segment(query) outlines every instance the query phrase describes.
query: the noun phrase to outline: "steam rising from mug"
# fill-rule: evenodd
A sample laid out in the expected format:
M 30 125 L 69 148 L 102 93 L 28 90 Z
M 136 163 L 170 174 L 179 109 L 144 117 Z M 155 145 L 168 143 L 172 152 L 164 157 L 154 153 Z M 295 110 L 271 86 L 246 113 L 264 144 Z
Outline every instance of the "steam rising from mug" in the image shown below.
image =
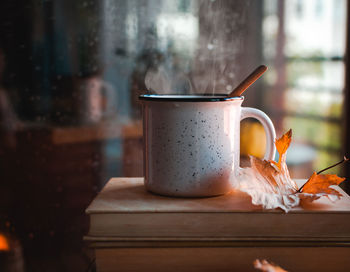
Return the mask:
M 158 26 L 152 37 L 160 42 L 154 46 L 169 44 L 167 48 L 158 48 L 163 53 L 163 58 L 158 58 L 155 66 L 148 67 L 145 76 L 145 84 L 150 93 L 165 94 L 184 94 L 205 93 L 214 95 L 216 93 L 230 93 L 233 89 L 251 68 L 251 62 L 254 56 L 247 58 L 243 65 L 239 62 L 246 58 L 248 50 L 256 50 L 255 45 L 252 45 L 250 37 L 255 34 L 248 34 L 254 24 L 256 14 L 253 0 L 221 1 L 205 0 L 201 1 L 192 1 L 198 3 L 189 7 L 189 14 L 183 16 L 192 17 L 192 21 L 184 20 L 179 13 L 176 21 L 166 20 L 162 21 L 166 27 Z M 172 27 L 177 23 L 181 24 L 176 28 Z
M 153 69 L 149 69 L 145 76 L 145 84 L 148 90 L 153 93 L 160 94 L 184 94 L 193 93 L 192 85 L 189 79 L 185 74 L 181 73 L 174 73 L 170 75 L 165 70 L 162 66 Z

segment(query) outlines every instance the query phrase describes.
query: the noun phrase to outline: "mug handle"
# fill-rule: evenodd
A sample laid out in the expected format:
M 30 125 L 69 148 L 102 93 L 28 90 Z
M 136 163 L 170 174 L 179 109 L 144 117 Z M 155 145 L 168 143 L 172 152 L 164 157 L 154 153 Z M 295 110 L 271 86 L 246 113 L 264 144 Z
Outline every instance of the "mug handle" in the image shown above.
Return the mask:
M 274 142 L 275 142 L 276 134 L 274 126 L 271 120 L 265 113 L 260 110 L 253 108 L 246 107 L 242 107 L 241 110 L 241 116 L 240 121 L 247 118 L 254 118 L 258 120 L 263 126 L 266 133 L 266 149 L 264 157 L 265 160 L 274 160 L 275 156 L 276 150 Z

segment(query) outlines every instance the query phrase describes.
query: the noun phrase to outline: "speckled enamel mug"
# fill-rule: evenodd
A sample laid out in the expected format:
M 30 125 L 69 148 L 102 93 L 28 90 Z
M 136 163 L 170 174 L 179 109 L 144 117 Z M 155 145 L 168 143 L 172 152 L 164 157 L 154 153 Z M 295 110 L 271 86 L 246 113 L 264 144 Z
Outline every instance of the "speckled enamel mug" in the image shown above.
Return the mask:
M 144 165 L 145 185 L 148 190 L 156 194 L 185 197 L 197 197 L 212 196 L 224 194 L 232 190 L 232 185 L 239 169 L 240 149 L 240 121 L 249 117 L 255 118 L 262 123 L 266 133 L 266 150 L 265 159 L 274 159 L 275 153 L 274 141 L 275 137 L 275 128 L 267 115 L 258 109 L 241 107 L 244 97 L 228 98 L 224 95 L 141 95 L 140 99 L 142 103 L 143 111 L 144 151 Z

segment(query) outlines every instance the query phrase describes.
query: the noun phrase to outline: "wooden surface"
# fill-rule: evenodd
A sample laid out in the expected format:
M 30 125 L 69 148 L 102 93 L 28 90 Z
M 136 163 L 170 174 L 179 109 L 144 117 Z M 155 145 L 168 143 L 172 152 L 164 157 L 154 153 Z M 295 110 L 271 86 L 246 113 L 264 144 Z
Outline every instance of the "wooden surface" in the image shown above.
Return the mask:
M 279 265 L 288 271 L 293 272 L 314 271 L 321 272 L 338 271 L 336 272 L 349 271 L 350 265 L 350 248 L 340 247 L 236 247 L 232 248 L 228 247 L 213 247 L 201 248 L 193 247 L 183 248 L 134 248 L 112 249 L 97 249 L 96 254 L 97 272 L 122 271 L 151 271 L 155 272 L 172 271 L 178 272 L 193 271 L 198 271 L 202 272 L 209 271 L 242 271 L 246 272 L 251 271 L 258 271 L 253 268 L 253 261 L 258 258 L 261 259 L 266 259 Z
M 86 210 L 87 214 L 106 213 L 136 213 L 151 212 L 155 213 L 164 212 L 189 212 L 193 213 L 200 212 L 243 212 L 247 213 L 251 212 L 268 213 L 284 213 L 280 210 L 262 210 L 260 206 L 256 206 L 251 203 L 250 196 L 242 192 L 235 190 L 223 196 L 204 198 L 178 198 L 155 195 L 146 191 L 143 182 L 143 178 L 112 178 L 106 185 L 101 192 L 89 206 Z M 293 209 L 290 213 L 335 213 L 350 213 L 350 198 L 340 187 L 335 187 L 344 196 L 338 201 L 333 203 L 325 197 L 323 197 L 306 206 Z M 305 180 L 300 180 L 298 181 L 301 185 Z
M 289 271 L 350 271 L 350 228 L 348 224 L 350 212 L 350 199 L 340 188 L 336 187 L 343 195 L 343 199 L 334 203 L 325 198 L 316 201 L 312 205 L 297 208 L 287 214 L 279 210 L 265 210 L 251 204 L 250 197 L 242 192 L 234 191 L 223 196 L 207 198 L 171 198 L 151 194 L 144 189 L 142 178 L 116 178 L 111 180 L 86 211 L 95 218 L 95 222 L 103 231 L 112 219 L 111 231 L 114 235 L 105 236 L 93 235 L 84 238 L 95 249 L 97 272 L 119 271 L 256 271 L 253 267 L 253 261 L 258 258 L 275 262 Z
M 194 237 L 198 238 L 205 237 L 222 238 L 222 237 L 239 239 L 249 237 L 253 240 L 257 238 L 266 237 L 279 240 L 287 238 L 303 239 L 310 236 L 314 239 L 341 239 L 350 242 L 350 221 L 349 214 L 345 214 L 317 213 L 313 214 L 291 213 L 287 214 L 281 213 L 246 213 L 242 212 L 228 213 L 211 212 L 209 213 L 145 213 L 135 214 L 127 213 L 111 215 L 101 215 L 91 216 L 90 225 L 89 236 L 96 237 L 154 237 L 159 238 Z
M 59 127 L 54 127 L 52 130 L 52 140 L 54 144 L 70 144 L 95 141 L 100 141 L 119 138 L 134 139 L 142 138 L 142 125 L 141 121 L 128 122 L 124 120 L 118 120 L 116 121 L 110 121 L 100 122 L 96 124 L 88 125 L 73 126 Z
M 94 242 L 109 241 L 117 242 L 116 238 L 130 238 L 130 246 L 135 245 L 133 238 L 157 238 L 161 239 L 168 238 L 228 238 L 236 241 L 261 239 L 279 241 L 293 238 L 305 241 L 306 239 L 311 238 L 315 241 L 328 241 L 332 239 L 336 241 L 350 242 L 350 198 L 340 188 L 336 187 L 343 195 L 342 199 L 336 202 L 332 202 L 325 197 L 301 207 L 297 207 L 287 214 L 280 209 L 270 210 L 264 210 L 259 206 L 252 205 L 250 196 L 237 190 L 222 196 L 205 198 L 177 198 L 155 195 L 146 191 L 141 178 L 115 178 L 110 180 L 87 209 L 90 219 L 90 227 L 87 240 Z M 93 240 L 98 237 L 98 241 Z
M 65 127 L 57 127 L 53 128 L 52 133 L 52 140 L 54 144 L 70 144 L 77 143 L 94 141 L 110 139 L 116 138 L 120 138 L 121 134 L 121 126 L 111 123 L 111 124 L 83 126 Z

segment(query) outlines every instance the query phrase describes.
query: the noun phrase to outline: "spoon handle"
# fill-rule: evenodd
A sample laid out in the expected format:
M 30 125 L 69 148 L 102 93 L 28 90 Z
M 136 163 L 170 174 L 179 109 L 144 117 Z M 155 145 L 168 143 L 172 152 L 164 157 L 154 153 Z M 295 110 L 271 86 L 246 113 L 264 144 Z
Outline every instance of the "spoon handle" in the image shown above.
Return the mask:
M 268 69 L 267 66 L 263 65 L 258 66 L 253 72 L 240 83 L 227 97 L 236 97 L 241 96 L 244 91 L 251 85 Z

